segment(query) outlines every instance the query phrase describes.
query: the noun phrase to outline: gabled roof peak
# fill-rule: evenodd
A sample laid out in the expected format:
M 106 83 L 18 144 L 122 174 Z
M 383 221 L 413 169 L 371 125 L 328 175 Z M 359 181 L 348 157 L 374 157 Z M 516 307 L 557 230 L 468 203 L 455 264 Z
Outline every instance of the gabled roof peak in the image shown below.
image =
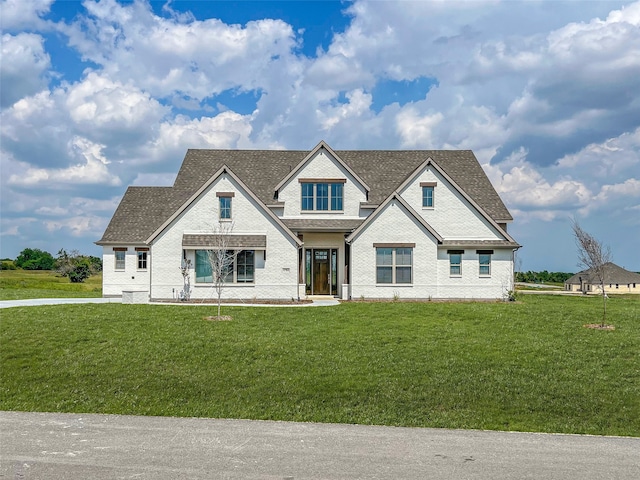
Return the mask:
M 292 178 L 321 150 L 326 150 L 355 180 L 362 185 L 367 192 L 371 190 L 364 180 L 343 160 L 340 157 L 324 140 L 321 140 L 293 169 L 277 184 L 273 192 L 276 193 Z

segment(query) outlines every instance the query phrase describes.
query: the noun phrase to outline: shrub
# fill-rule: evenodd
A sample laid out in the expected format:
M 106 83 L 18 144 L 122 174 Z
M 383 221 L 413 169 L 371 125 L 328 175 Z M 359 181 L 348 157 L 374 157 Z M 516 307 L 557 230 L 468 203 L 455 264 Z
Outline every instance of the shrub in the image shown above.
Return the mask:
M 55 261 L 52 255 L 48 252 L 37 249 L 26 248 L 20 252 L 14 263 L 16 267 L 26 270 L 53 270 L 55 263 Z

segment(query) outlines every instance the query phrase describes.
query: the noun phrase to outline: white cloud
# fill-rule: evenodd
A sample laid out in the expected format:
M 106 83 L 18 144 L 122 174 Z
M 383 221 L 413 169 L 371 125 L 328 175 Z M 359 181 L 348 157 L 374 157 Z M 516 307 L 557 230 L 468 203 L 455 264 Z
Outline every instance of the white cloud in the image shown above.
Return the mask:
M 104 218 L 91 215 L 85 215 L 56 220 L 48 220 L 42 221 L 48 232 L 55 232 L 63 230 L 75 237 L 91 237 L 98 238 L 103 233 L 107 223 Z
M 0 81 L 2 85 L 0 92 L 0 106 L 4 108 L 12 104 L 23 97 L 34 94 L 46 87 L 47 82 L 46 78 L 48 70 L 51 66 L 50 58 L 44 49 L 44 40 L 40 35 L 27 33 L 20 33 L 14 36 L 9 34 L 2 35 L 0 71 Z
M 280 20 L 264 20 L 248 22 L 245 26 L 225 24 L 217 19 L 195 20 L 190 15 L 167 18 L 156 16 L 146 2 L 138 1 L 124 6 L 113 0 L 98 2 L 85 1 L 88 14 L 70 26 L 60 26 L 61 30 L 70 37 L 70 42 L 86 59 L 96 63 L 112 78 L 125 83 L 132 81 L 139 87 L 155 96 L 170 97 L 177 92 L 189 97 L 200 100 L 229 89 L 238 88 L 245 91 L 263 88 L 273 69 L 284 70 L 297 43 L 291 26 Z
M 397 130 L 402 140 L 401 145 L 404 148 L 434 148 L 434 143 L 433 132 L 438 125 L 443 121 L 444 117 L 440 112 L 436 112 L 429 115 L 420 115 L 415 108 L 409 107 L 400 112 L 397 116 Z
M 2 12 L 0 24 L 3 30 L 13 30 L 19 28 L 43 27 L 44 23 L 41 17 L 49 11 L 50 7 L 54 0 L 1 0 L 0 5 L 0 11 Z
M 22 174 L 14 174 L 9 177 L 8 184 L 27 187 L 43 186 L 56 189 L 59 185 L 79 184 L 83 185 L 92 184 L 121 185 L 121 180 L 109 172 L 107 166 L 109 162 L 102 153 L 103 145 L 96 144 L 82 137 L 76 137 L 67 145 L 71 155 L 81 162 L 66 168 L 61 169 L 29 168 Z
M 106 141 L 114 136 L 118 137 L 120 142 L 125 138 L 133 136 L 138 143 L 141 137 L 149 136 L 154 130 L 148 126 L 157 124 L 167 112 L 168 108 L 164 107 L 147 93 L 132 85 L 113 81 L 106 76 L 91 72 L 82 81 L 68 87 L 64 93 L 66 109 L 77 130 L 97 140 Z

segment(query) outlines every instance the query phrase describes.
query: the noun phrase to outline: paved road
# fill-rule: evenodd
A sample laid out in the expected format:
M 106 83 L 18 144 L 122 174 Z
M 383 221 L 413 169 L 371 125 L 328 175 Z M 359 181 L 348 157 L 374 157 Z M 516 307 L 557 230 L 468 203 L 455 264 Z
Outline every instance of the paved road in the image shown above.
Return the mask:
M 456 479 L 549 479 L 553 480 L 640 479 L 640 439 L 634 438 L 494 432 L 236 420 L 119 416 L 112 415 L 0 412 L 0 478 L 15 479 L 233 479 Z

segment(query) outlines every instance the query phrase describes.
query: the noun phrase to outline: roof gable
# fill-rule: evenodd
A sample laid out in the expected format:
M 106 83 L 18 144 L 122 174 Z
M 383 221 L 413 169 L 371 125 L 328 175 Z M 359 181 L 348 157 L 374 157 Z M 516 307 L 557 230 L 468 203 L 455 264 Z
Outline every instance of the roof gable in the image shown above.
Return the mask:
M 497 223 L 479 204 L 456 183 L 430 156 L 425 162 L 415 169 L 413 173 L 406 178 L 404 182 L 398 187 L 397 191 L 402 192 L 409 184 L 413 183 L 420 174 L 427 168 L 431 167 L 442 177 L 488 222 L 508 241 L 511 242 L 516 243 L 514 239 L 501 227 Z
M 402 207 L 407 211 L 408 215 L 412 217 L 428 231 L 436 240 L 440 245 L 443 241 L 443 238 L 400 196 L 396 191 L 381 204 L 364 221 L 361 225 L 357 228 L 346 238 L 346 242 L 350 243 L 356 239 L 363 231 L 367 229 L 370 224 L 374 222 L 377 217 L 384 211 L 389 203 L 394 200 L 397 200 Z
M 244 192 L 256 202 L 266 215 L 282 228 L 285 233 L 298 245 L 302 245 L 300 239 L 268 208 L 264 204 L 226 165 L 224 165 L 213 175 L 192 195 L 181 205 L 147 238 L 145 243 L 149 244 L 191 205 L 223 174 L 228 174 L 239 186 Z
M 319 152 L 323 149 L 327 151 L 331 157 L 333 157 L 337 162 L 342 167 L 368 192 L 370 191 L 370 187 L 341 159 L 339 155 L 330 148 L 324 141 L 320 141 L 316 147 L 298 163 L 298 165 L 294 168 L 275 186 L 274 191 L 277 192 L 310 162 L 316 155 Z

